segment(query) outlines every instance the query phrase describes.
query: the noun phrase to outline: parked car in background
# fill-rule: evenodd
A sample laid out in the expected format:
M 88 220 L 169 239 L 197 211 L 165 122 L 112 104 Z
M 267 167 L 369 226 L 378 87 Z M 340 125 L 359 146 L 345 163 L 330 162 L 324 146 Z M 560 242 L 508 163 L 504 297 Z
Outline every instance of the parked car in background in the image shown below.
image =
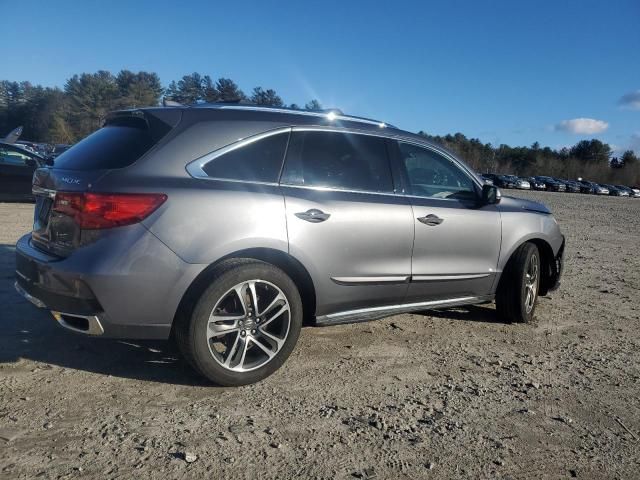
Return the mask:
M 567 193 L 568 192 L 575 193 L 580 193 L 580 186 L 577 182 L 569 180 L 558 180 L 561 182 L 565 184 Z
M 215 104 L 184 108 L 170 107 L 118 112 L 109 116 L 103 127 L 57 158 L 53 168 L 39 168 L 34 175 L 33 188 L 37 198 L 32 231 L 16 243 L 16 289 L 33 304 L 52 311 L 59 325 L 75 332 L 106 337 L 167 339 L 173 334 L 180 351 L 195 370 L 217 384 L 229 386 L 257 382 L 280 368 L 295 347 L 303 322 L 330 325 L 376 319 L 400 313 L 496 301 L 496 314 L 505 322 L 531 322 L 538 298 L 559 286 L 565 240 L 549 209 L 539 202 L 501 196 L 497 187 L 485 184 L 455 155 L 421 137 L 377 121 L 343 115 L 254 106 Z
M 494 185 L 494 181 L 485 174 L 479 174 L 485 184 L 492 185 Z
M 512 182 L 515 186 L 515 188 L 529 190 L 531 187 L 529 181 L 514 175 L 505 175 L 504 177 L 508 180 L 506 181 Z
M 32 179 L 35 169 L 48 163 L 44 158 L 30 150 L 25 149 L 18 145 L 0 142 L 0 200 L 5 201 L 33 201 L 32 188 Z
M 545 185 L 547 191 L 551 191 L 562 192 L 566 191 L 566 186 L 563 182 L 559 182 L 555 179 L 551 177 L 545 176 L 534 176 L 535 179 L 541 182 Z
M 595 194 L 596 192 L 596 186 L 598 185 L 593 182 L 582 180 L 577 181 L 577 182 L 580 187 L 580 193 L 591 194 Z
M 614 187 L 621 191 L 625 192 L 627 193 L 629 197 L 635 197 L 635 193 L 633 189 L 629 187 L 622 185 L 614 185 Z
M 508 180 L 507 176 L 493 173 L 488 173 L 483 175 L 483 177 L 492 180 L 493 184 L 494 185 L 501 188 L 516 188 L 515 182 Z
M 536 190 L 546 190 L 546 186 L 544 182 L 538 180 L 534 177 L 520 177 L 528 181 L 531 187 L 531 189 Z
M 601 184 L 595 184 L 595 193 L 598 195 L 609 195 L 609 190 L 605 185 Z
M 622 197 L 624 196 L 628 197 L 629 196 L 629 192 L 625 190 L 613 185 L 605 184 L 606 185 L 602 185 L 607 188 L 610 196 L 618 196 Z
M 634 192 L 633 196 L 636 198 L 640 198 L 640 188 L 638 187 L 630 187 L 633 192 Z

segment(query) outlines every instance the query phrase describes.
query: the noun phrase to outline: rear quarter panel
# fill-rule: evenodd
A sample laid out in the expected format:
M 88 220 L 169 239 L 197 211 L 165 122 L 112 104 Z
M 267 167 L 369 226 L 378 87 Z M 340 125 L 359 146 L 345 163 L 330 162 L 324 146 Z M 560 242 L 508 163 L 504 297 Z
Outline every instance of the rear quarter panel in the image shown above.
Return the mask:
M 210 180 L 189 179 L 190 188 L 170 188 L 166 191 L 168 198 L 165 209 L 143 221 L 149 230 L 186 262 L 200 264 L 210 264 L 229 254 L 248 248 L 268 248 L 288 252 L 287 231 L 283 196 L 278 186 L 245 184 Z

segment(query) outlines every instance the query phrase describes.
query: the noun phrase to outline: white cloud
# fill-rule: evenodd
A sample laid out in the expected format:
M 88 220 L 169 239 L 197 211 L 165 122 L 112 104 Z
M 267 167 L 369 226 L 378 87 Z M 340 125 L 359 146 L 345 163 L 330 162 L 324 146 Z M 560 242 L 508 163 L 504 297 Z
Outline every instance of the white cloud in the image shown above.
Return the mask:
M 628 93 L 624 95 L 619 99 L 618 104 L 622 106 L 623 108 L 627 108 L 635 110 L 640 110 L 640 90 L 636 90 L 636 91 Z
M 609 124 L 605 121 L 587 118 L 575 118 L 577 119 L 564 120 L 555 126 L 555 130 L 559 131 L 563 131 L 575 134 L 595 134 L 605 132 L 608 128 Z

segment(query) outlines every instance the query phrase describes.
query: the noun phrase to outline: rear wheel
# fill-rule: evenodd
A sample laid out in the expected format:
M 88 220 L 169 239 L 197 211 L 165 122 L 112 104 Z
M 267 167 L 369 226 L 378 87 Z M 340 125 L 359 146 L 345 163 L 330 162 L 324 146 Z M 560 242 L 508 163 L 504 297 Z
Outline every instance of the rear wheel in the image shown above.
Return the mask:
M 525 243 L 516 250 L 509 261 L 502 275 L 496 296 L 496 308 L 498 315 L 503 321 L 523 323 L 530 322 L 533 318 L 539 290 L 541 265 L 539 251 L 534 243 Z
M 195 369 L 214 383 L 224 386 L 235 386 L 257 382 L 275 372 L 289 356 L 296 344 L 302 324 L 302 304 L 298 290 L 292 280 L 280 269 L 270 264 L 256 260 L 243 259 L 226 262 L 215 270 L 213 283 L 203 292 L 189 316 L 181 319 L 176 327 L 176 338 L 180 350 Z

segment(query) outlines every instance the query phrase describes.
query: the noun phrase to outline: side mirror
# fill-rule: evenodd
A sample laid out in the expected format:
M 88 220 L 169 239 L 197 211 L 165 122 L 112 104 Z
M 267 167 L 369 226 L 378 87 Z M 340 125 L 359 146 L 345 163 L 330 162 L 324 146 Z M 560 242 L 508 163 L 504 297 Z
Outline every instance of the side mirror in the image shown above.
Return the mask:
M 498 204 L 501 199 L 501 193 L 499 189 L 494 185 L 484 184 L 482 188 L 482 194 L 481 201 L 482 205 Z
M 37 162 L 32 158 L 27 158 L 26 160 L 25 158 L 25 163 L 28 167 L 32 168 L 36 168 L 37 166 Z

